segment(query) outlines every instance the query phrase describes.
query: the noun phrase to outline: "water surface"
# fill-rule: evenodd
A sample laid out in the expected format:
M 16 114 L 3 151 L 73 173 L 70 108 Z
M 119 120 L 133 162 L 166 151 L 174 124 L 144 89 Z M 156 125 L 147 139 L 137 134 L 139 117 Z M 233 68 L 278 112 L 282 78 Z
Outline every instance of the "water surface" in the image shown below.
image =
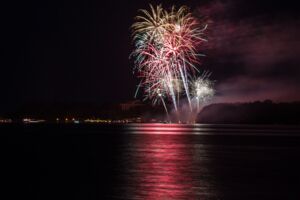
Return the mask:
M 300 199 L 300 161 L 300 132 L 298 127 L 278 126 L 196 125 L 143 124 L 123 125 L 28 125 L 1 126 L 0 130 L 5 139 L 4 151 L 4 161 L 7 186 L 15 192 L 10 194 L 12 198 L 20 195 L 25 198 L 36 199 L 147 199 L 151 200 L 184 199 L 218 200 L 225 199 L 231 200 Z

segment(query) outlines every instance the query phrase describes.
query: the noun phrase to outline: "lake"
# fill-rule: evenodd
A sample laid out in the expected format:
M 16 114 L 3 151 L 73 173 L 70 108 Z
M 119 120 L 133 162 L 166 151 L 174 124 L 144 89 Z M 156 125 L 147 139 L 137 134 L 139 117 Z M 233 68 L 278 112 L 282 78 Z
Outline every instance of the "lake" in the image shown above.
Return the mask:
M 0 131 L 2 139 L 2 181 L 5 185 L 3 191 L 9 195 L 10 199 L 124 199 L 177 200 L 192 199 L 209 200 L 255 200 L 278 199 L 300 200 L 300 127 L 292 126 L 216 125 L 144 124 L 112 125 L 72 124 L 23 124 L 0 125 Z

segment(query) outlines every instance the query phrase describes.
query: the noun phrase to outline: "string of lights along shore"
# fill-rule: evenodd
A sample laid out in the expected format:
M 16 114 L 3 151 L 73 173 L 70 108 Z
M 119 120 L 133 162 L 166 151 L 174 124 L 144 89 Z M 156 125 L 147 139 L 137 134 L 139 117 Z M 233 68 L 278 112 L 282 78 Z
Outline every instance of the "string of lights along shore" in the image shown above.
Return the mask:
M 209 80 L 210 73 L 204 71 L 199 68 L 201 57 L 205 55 L 198 52 L 200 46 L 207 41 L 205 38 L 205 33 L 207 29 L 207 24 L 201 24 L 199 20 L 193 16 L 188 7 L 184 6 L 177 8 L 173 6 L 169 9 L 165 9 L 160 5 L 154 6 L 150 4 L 150 10 L 140 9 L 140 15 L 136 16 L 134 24 L 132 25 L 133 39 L 135 47 L 131 55 L 134 59 L 134 73 L 140 80 L 135 96 L 135 98 L 140 90 L 143 90 L 144 100 L 150 100 L 155 105 L 159 104 L 164 106 L 167 115 L 169 115 L 170 103 L 177 114 L 179 111 L 180 101 L 184 101 L 188 103 L 189 111 L 192 112 L 199 111 L 199 104 L 209 100 L 214 94 L 213 81 Z

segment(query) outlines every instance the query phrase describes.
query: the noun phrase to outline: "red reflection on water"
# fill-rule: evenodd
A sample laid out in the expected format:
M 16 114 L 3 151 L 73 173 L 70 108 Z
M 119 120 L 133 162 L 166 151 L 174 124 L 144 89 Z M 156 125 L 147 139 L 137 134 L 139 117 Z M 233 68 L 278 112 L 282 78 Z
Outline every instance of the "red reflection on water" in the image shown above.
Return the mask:
M 190 132 L 194 130 L 190 128 L 196 128 L 192 125 L 174 124 L 158 124 L 153 123 L 149 124 L 134 124 L 128 125 L 127 130 L 130 130 L 131 132 L 131 133 L 150 134 L 185 134 Z
M 195 196 L 193 192 L 193 182 L 191 173 L 193 162 L 193 153 L 182 140 L 179 135 L 165 135 L 164 132 L 159 133 L 159 127 L 155 127 L 155 134 L 151 135 L 149 134 L 140 136 L 135 142 L 135 149 L 132 151 L 133 155 L 132 176 L 137 177 L 131 179 L 130 184 L 132 188 L 134 188 L 133 194 L 129 195 L 133 198 L 153 200 L 180 199 L 195 199 Z

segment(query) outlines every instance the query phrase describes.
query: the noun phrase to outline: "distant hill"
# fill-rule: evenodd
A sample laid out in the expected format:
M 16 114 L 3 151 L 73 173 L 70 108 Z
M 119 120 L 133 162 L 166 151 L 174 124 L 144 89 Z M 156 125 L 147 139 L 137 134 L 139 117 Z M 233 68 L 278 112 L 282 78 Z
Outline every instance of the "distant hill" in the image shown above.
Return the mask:
M 269 100 L 261 102 L 259 101 L 251 103 L 226 103 L 212 104 L 203 108 L 199 114 L 197 118 L 197 122 L 200 123 L 235 124 L 295 124 L 300 125 L 300 102 L 286 103 L 274 103 Z

